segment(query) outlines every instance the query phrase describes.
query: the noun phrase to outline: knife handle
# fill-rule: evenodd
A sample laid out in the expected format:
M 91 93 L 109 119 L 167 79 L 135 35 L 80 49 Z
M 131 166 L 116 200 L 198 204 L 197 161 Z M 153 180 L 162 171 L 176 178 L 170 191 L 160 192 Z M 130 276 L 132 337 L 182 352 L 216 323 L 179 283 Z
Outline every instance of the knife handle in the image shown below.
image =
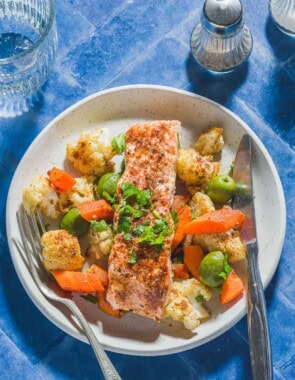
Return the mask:
M 272 367 L 272 361 L 271 350 L 266 312 L 264 293 L 258 268 L 258 247 L 257 242 L 247 245 L 248 255 L 248 290 L 247 294 L 248 300 L 248 329 L 251 363 L 253 379 L 256 380 L 270 380 L 273 378 Z

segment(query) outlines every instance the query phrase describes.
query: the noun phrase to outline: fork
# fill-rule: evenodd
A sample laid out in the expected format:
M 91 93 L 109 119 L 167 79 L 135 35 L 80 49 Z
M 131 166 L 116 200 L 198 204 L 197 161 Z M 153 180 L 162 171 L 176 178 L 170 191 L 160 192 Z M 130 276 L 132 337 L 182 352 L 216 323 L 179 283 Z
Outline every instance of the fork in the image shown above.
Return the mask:
M 81 312 L 75 303 L 70 299 L 56 294 L 49 286 L 52 276 L 45 269 L 42 263 L 42 248 L 40 240 L 41 236 L 46 232 L 41 214 L 38 208 L 36 210 L 36 215 L 31 209 L 29 217 L 23 207 L 17 212 L 17 219 L 25 253 L 28 260 L 28 263 L 31 274 L 36 285 L 39 290 L 47 299 L 55 301 L 65 305 L 77 319 L 93 350 L 106 380 L 121 380 L 121 378 L 108 357 L 101 344 L 98 340 Z

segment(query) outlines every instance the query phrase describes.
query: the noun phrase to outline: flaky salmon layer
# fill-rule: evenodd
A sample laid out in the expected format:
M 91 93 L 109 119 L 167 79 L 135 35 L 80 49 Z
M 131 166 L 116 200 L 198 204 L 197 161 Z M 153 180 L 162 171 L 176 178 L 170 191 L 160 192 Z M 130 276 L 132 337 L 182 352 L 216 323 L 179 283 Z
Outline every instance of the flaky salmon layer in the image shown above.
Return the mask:
M 140 244 L 137 236 L 132 236 L 132 240 L 126 241 L 123 232 L 116 234 L 112 250 L 109 259 L 109 267 L 108 271 L 109 283 L 107 294 L 107 299 L 115 309 L 120 309 L 129 311 L 158 320 L 162 319 L 172 279 L 170 256 L 173 233 L 166 236 L 163 245 L 160 249 L 148 244 Z M 114 217 L 114 229 L 118 226 L 120 208 L 123 204 L 122 184 L 131 183 L 141 190 L 150 189 L 152 196 L 152 206 L 147 209 L 144 216 L 137 220 L 132 222 L 131 229 L 138 224 L 143 224 L 148 221 L 153 227 L 157 215 L 166 219 L 169 227 L 173 230 L 173 222 L 169 211 L 175 189 L 177 150 L 177 133 L 180 129 L 180 121 L 155 121 L 148 123 L 144 123 L 132 126 L 126 134 L 125 170 L 117 186 L 117 194 L 120 202 Z M 130 252 L 136 252 L 136 263 L 130 263 Z

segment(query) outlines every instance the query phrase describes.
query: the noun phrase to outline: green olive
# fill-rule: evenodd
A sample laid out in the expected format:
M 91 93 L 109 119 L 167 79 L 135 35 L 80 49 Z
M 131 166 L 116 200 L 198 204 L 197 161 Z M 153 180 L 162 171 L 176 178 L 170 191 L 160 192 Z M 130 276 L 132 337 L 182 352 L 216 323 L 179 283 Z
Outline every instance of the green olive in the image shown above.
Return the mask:
M 60 221 L 59 226 L 60 229 L 62 229 L 66 230 L 71 234 L 77 237 L 79 237 L 83 236 L 87 233 L 89 228 L 89 224 L 86 220 L 81 217 L 80 213 L 77 208 L 72 208 L 65 214 L 63 216 Z
M 228 201 L 235 195 L 236 191 L 236 183 L 231 177 L 227 175 L 219 175 L 214 177 L 213 177 L 210 182 L 207 189 L 207 194 L 214 202 L 219 203 L 224 203 Z
M 224 254 L 220 251 L 212 251 L 205 256 L 201 262 L 199 270 L 200 280 L 206 285 L 210 287 L 215 288 L 221 286 L 223 282 L 223 278 L 219 276 L 224 270 Z
M 120 178 L 120 174 L 116 173 L 107 173 L 102 176 L 99 180 L 96 187 L 96 195 L 100 198 L 108 198 L 113 197 L 117 194 L 116 193 L 117 184 Z

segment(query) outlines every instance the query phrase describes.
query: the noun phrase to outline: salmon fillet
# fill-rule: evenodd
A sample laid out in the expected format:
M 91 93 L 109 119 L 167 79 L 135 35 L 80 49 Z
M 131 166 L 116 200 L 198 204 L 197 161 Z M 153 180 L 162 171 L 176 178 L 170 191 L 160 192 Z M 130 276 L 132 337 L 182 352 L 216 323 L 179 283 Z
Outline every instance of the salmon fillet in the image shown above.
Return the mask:
M 137 236 L 132 235 L 132 239 L 126 241 L 123 232 L 116 234 L 112 250 L 109 259 L 109 267 L 108 271 L 109 283 L 107 294 L 107 299 L 115 309 L 120 309 L 129 311 L 158 320 L 162 319 L 170 286 L 172 282 L 172 275 L 170 258 L 171 246 L 174 233 L 170 210 L 175 189 L 177 150 L 177 132 L 180 128 L 180 121 L 156 121 L 132 126 L 126 134 L 125 170 L 117 186 L 117 193 L 119 200 L 119 205 L 114 216 L 114 228 L 117 229 L 120 213 L 120 209 L 124 204 L 121 184 L 131 183 L 141 190 L 150 189 L 152 196 L 152 207 L 147 207 L 144 216 L 136 220 L 132 219 L 130 231 L 137 225 L 149 224 L 153 227 L 157 218 L 164 218 L 172 232 L 165 237 L 163 245 L 160 249 L 148 244 L 141 244 Z M 136 252 L 136 262 L 130 264 L 130 252 Z

